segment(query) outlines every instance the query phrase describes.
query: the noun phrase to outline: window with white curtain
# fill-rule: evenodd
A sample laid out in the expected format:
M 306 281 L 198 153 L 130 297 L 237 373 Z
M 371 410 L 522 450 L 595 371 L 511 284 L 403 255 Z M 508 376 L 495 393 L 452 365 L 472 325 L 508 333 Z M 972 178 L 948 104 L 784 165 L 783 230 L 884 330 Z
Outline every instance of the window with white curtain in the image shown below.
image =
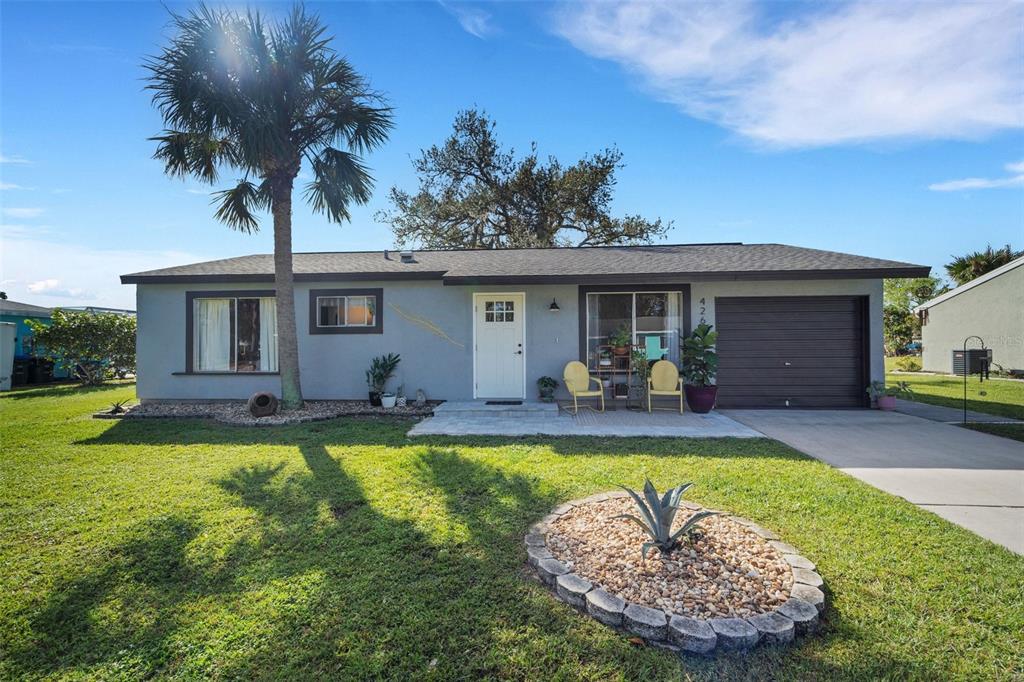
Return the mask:
M 278 372 L 277 329 L 276 300 L 272 297 L 226 297 L 197 297 L 192 300 L 193 330 L 192 372 Z

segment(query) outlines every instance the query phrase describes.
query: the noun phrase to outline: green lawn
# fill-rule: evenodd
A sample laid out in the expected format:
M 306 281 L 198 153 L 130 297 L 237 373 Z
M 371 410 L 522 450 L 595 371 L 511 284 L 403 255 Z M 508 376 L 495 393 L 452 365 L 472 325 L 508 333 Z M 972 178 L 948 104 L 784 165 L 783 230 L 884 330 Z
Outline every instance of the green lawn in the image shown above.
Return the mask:
M 979 423 L 978 422 L 965 424 L 966 428 L 987 433 L 998 436 L 1024 442 L 1024 424 L 990 423 Z
M 991 379 L 981 383 L 976 376 L 968 378 L 968 409 L 994 415 L 1024 419 L 1024 382 L 998 379 Z M 888 385 L 902 380 L 908 382 L 914 393 L 914 400 L 921 402 L 962 409 L 963 389 L 963 378 L 946 375 L 939 375 L 908 373 L 887 374 L 886 379 Z M 887 368 L 891 359 L 887 358 Z
M 133 394 L 128 386 L 81 391 L 70 387 L 19 392 L 0 399 L 0 679 L 50 677 L 112 679 L 168 678 L 617 679 L 1010 679 L 1024 674 L 1024 558 L 769 440 L 574 439 L 405 439 L 409 422 L 338 420 L 288 428 L 238 429 L 201 421 L 100 421 L 89 413 Z M 830 588 L 825 634 L 790 648 L 682 662 L 668 652 L 632 646 L 628 640 L 551 598 L 525 571 L 522 536 L 528 526 L 560 502 L 624 484 L 639 485 L 648 474 L 660 489 L 692 478 L 696 501 L 734 511 L 775 529 L 817 563 Z

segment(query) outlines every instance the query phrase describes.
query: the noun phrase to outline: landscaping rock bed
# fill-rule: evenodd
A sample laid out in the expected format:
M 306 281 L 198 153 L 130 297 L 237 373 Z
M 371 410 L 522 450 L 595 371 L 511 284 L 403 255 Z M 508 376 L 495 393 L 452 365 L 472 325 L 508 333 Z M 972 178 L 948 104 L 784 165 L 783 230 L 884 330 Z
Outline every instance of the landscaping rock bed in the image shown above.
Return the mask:
M 276 426 L 326 420 L 344 416 L 377 417 L 397 416 L 402 417 L 422 417 L 431 415 L 439 401 L 430 401 L 424 406 L 409 404 L 403 407 L 386 408 L 371 406 L 368 401 L 327 401 L 307 400 L 301 410 L 281 411 L 271 416 L 256 418 L 250 414 L 244 401 L 194 402 L 166 402 L 146 403 L 135 406 L 118 416 L 125 419 L 168 418 L 210 418 L 222 423 L 241 426 Z M 113 418 L 99 413 L 96 418 Z
M 636 512 L 632 501 L 625 492 L 609 492 L 560 505 L 530 530 L 525 539 L 529 562 L 560 599 L 604 623 L 655 645 L 686 653 L 708 654 L 716 650 L 746 650 L 757 644 L 784 644 L 815 631 L 824 603 L 823 582 L 812 563 L 772 532 L 746 519 L 722 513 L 700 522 L 700 532 L 692 544 L 684 543 L 666 556 L 652 548 L 644 558 L 639 548 L 647 538 L 637 525 L 616 515 Z M 699 506 L 685 503 L 674 525 L 678 528 Z

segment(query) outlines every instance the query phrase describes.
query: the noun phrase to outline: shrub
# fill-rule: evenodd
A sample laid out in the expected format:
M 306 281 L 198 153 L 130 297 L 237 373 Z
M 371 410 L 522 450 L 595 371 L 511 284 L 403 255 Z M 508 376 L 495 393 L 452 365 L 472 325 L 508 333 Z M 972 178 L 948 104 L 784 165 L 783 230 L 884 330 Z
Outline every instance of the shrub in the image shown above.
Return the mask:
M 912 356 L 900 356 L 893 362 L 897 370 L 908 372 L 916 372 L 921 371 L 923 366 L 921 361 L 918 357 Z
M 132 316 L 109 313 L 99 313 L 68 311 L 56 308 L 49 323 L 44 323 L 37 320 L 27 320 L 39 349 L 58 365 L 68 369 L 85 384 L 100 384 L 109 375 L 123 376 L 135 370 L 136 319 Z

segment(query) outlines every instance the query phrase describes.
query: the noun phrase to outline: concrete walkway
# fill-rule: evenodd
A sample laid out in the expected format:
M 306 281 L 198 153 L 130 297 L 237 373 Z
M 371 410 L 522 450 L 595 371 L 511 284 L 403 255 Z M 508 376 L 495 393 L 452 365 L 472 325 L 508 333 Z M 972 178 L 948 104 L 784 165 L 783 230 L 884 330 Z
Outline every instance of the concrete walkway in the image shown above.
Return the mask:
M 724 413 L 740 422 L 883 490 L 899 496 L 1020 554 L 1024 554 L 1024 443 L 900 413 L 868 410 L 823 411 L 731 410 Z
M 947 423 L 963 423 L 963 410 L 944 406 L 935 405 L 919 402 L 896 399 L 897 406 L 896 411 L 925 419 Z M 1022 423 L 1017 419 L 968 410 L 967 415 L 968 422 L 995 423 Z
M 582 409 L 576 417 L 564 410 L 554 416 L 489 416 L 482 414 L 439 413 L 418 423 L 408 432 L 408 436 L 437 435 L 459 436 L 470 435 L 518 436 L 538 435 L 573 436 L 635 437 L 738 437 L 742 438 L 761 437 L 760 433 L 718 412 L 702 415 L 690 413 L 657 412 L 651 413 L 622 410 L 599 413 Z

